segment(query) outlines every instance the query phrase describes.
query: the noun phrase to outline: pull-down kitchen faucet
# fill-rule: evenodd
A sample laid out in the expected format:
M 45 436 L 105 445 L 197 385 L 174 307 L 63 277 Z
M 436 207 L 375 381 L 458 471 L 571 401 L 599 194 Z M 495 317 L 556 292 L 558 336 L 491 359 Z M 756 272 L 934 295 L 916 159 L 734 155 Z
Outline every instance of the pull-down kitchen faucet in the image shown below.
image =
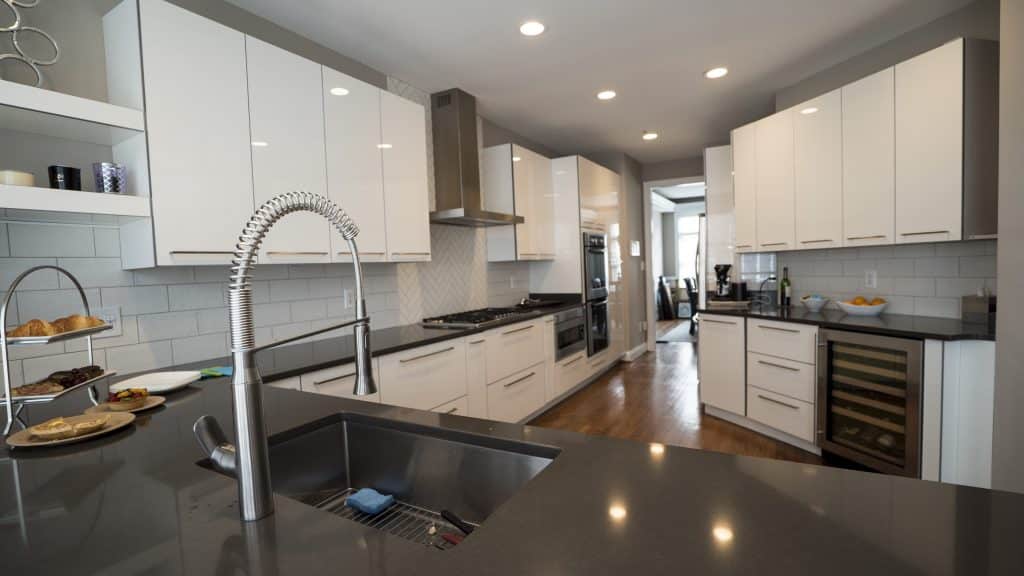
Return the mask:
M 233 369 L 232 384 L 236 445 L 229 444 L 215 419 L 204 415 L 196 421 L 193 429 L 201 447 L 208 456 L 214 467 L 237 478 L 242 519 L 246 521 L 258 520 L 273 513 L 273 498 L 270 480 L 269 453 L 262 401 L 262 380 L 255 362 L 254 353 L 346 326 L 354 326 L 355 346 L 355 395 L 368 395 L 377 392 L 370 368 L 369 321 L 365 308 L 360 260 L 354 239 L 360 230 L 343 210 L 324 196 L 299 191 L 279 195 L 260 206 L 244 228 L 235 252 L 228 294 Z M 251 291 L 251 271 L 255 264 L 255 256 L 265 236 L 277 221 L 288 214 L 299 211 L 309 211 L 319 214 L 329 220 L 347 242 L 351 253 L 355 279 L 356 319 L 261 346 L 255 344 Z

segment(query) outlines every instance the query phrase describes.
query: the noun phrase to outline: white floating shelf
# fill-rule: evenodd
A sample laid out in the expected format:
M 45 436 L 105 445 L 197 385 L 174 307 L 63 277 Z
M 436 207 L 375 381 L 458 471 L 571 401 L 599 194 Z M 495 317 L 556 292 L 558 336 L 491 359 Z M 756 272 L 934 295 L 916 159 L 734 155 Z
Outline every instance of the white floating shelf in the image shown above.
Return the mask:
M 16 186 L 0 184 L 0 208 L 69 213 L 99 214 L 132 217 L 151 217 L 149 197 L 53 189 L 47 188 Z
M 11 130 L 65 139 L 108 145 L 116 144 L 143 132 L 145 127 L 144 114 L 138 110 L 7 81 L 0 80 L 0 127 Z

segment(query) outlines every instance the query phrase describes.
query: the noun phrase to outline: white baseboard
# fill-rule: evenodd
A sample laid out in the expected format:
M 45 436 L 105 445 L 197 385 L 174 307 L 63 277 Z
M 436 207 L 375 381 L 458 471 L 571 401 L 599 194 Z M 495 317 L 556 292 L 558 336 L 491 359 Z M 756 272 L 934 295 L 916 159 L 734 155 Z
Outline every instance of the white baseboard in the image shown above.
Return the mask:
M 821 449 L 812 443 L 767 426 L 739 415 L 704 404 L 704 412 L 709 415 L 722 419 L 742 427 L 747 428 L 758 433 L 780 441 L 817 455 L 821 456 Z
M 628 362 L 632 362 L 644 354 L 648 352 L 647 346 L 645 342 L 626 352 L 622 358 L 622 360 Z

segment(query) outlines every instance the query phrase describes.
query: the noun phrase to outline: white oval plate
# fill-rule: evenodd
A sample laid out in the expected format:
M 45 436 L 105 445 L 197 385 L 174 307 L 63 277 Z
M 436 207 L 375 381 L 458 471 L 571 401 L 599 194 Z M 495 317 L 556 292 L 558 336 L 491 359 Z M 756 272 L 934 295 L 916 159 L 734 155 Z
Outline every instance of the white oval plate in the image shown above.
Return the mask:
M 134 377 L 111 385 L 108 390 L 113 393 L 132 388 L 146 388 L 150 394 L 169 392 L 180 389 L 193 382 L 200 380 L 203 375 L 198 371 L 167 371 L 165 372 L 155 372 Z

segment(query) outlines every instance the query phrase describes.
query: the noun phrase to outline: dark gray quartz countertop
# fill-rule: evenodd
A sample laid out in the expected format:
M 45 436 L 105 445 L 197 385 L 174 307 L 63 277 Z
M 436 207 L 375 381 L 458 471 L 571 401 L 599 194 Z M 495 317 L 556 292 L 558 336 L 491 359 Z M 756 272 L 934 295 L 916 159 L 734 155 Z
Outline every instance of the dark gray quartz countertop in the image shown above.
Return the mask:
M 995 329 L 986 324 L 971 323 L 956 319 L 908 315 L 885 314 L 875 317 L 851 316 L 839 310 L 824 310 L 819 313 L 812 313 L 802 306 L 787 308 L 755 306 L 745 310 L 699 309 L 701 313 L 792 322 L 816 325 L 826 328 L 910 338 L 946 340 L 995 340 Z
M 487 574 L 494 575 L 694 574 L 967 575 L 1024 573 L 1024 548 L 1019 545 L 1020 520 L 1024 515 L 1024 495 L 947 485 L 904 478 L 673 447 L 658 452 L 643 443 L 439 414 L 268 387 L 265 404 L 269 432 L 274 434 L 345 411 L 500 438 L 526 441 L 561 448 L 555 461 L 496 510 L 471 536 L 453 550 L 441 551 L 403 540 L 283 497 L 275 497 L 276 514 L 253 524 L 239 522 L 235 481 L 197 465 L 200 456 L 190 427 L 201 414 L 215 415 L 230 431 L 230 384 L 214 378 L 169 395 L 167 405 L 141 415 L 130 428 L 96 440 L 67 447 L 23 452 L 0 445 L 0 555 L 4 574 L 118 574 L 417 575 Z M 68 404 L 32 407 L 32 421 L 85 408 L 84 393 Z M 613 505 L 626 511 L 620 520 L 608 514 Z

